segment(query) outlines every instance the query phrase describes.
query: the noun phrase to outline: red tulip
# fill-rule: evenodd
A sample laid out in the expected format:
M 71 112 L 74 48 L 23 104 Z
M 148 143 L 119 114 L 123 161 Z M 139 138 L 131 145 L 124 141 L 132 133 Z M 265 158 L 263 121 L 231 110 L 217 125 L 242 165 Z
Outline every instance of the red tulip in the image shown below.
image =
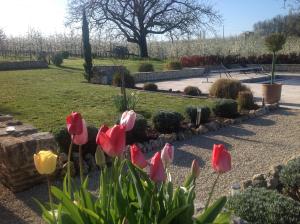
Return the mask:
M 83 145 L 87 143 L 88 141 L 88 132 L 85 120 L 83 118 L 82 120 L 83 130 L 81 134 L 77 135 L 74 135 L 73 139 L 73 143 L 77 145 Z
M 162 153 L 158 152 L 151 158 L 150 165 L 150 178 L 155 182 L 160 182 L 165 181 L 166 177 L 166 176 L 163 164 L 161 158 L 161 154 Z
M 113 157 L 120 156 L 123 152 L 125 148 L 125 126 L 121 125 L 115 125 L 114 127 L 110 128 L 104 125 L 105 126 L 100 127 L 96 139 L 96 143 L 100 145 L 104 152 L 111 157 Z
M 136 113 L 132 110 L 128 111 L 126 111 L 122 114 L 120 122 L 120 125 L 122 125 L 126 127 L 126 131 L 129 131 L 133 129 L 135 123 L 136 117 Z
M 194 159 L 192 162 L 191 171 L 192 175 L 196 178 L 200 175 L 200 168 L 198 163 L 197 160 Z
M 212 166 L 215 171 L 221 173 L 227 172 L 227 171 L 231 170 L 231 156 L 223 144 L 218 144 L 220 145 L 214 144 L 213 148 L 212 157 Z
M 81 114 L 77 112 L 72 112 L 71 114 L 67 116 L 66 120 L 67 126 L 68 131 L 70 135 L 80 135 L 82 133 L 83 129 L 83 124 Z
M 136 146 L 135 144 L 130 147 L 131 161 L 133 164 L 141 168 L 142 169 L 146 167 L 147 165 L 147 161 L 146 161 L 144 156 L 140 149 L 137 145 Z
M 161 158 L 165 166 L 165 168 L 168 167 L 169 164 L 172 163 L 172 162 L 174 158 L 174 146 L 168 143 L 167 142 L 162 150 L 161 154 Z

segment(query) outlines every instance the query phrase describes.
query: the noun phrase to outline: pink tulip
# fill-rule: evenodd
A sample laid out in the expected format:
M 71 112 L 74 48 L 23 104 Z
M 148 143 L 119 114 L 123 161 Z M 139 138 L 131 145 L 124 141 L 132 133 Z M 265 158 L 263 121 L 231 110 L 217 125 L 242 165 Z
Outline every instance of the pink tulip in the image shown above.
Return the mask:
M 116 125 L 111 128 L 107 128 L 109 127 L 105 126 L 100 127 L 96 139 L 96 143 L 101 146 L 101 147 L 105 153 L 111 157 L 113 157 L 120 156 L 123 152 L 125 148 L 125 126 L 121 125 Z
M 174 158 L 174 146 L 168 143 L 167 142 L 162 150 L 161 154 L 161 158 L 165 166 L 166 169 L 168 167 L 171 162 L 172 164 L 172 162 Z
M 73 139 L 73 143 L 77 145 L 83 145 L 87 143 L 88 141 L 88 132 L 85 120 L 83 119 L 82 118 L 83 129 L 82 133 L 78 135 L 74 135 Z
M 192 162 L 191 171 L 192 175 L 196 178 L 200 175 L 200 168 L 198 163 L 197 160 L 194 159 Z
M 133 164 L 141 168 L 142 169 L 146 167 L 147 166 L 147 162 L 144 156 L 139 147 L 135 144 L 130 147 L 131 161 Z
M 83 124 L 81 114 L 77 112 L 72 112 L 71 114 L 67 116 L 66 120 L 67 126 L 68 131 L 70 135 L 78 135 L 82 133 L 83 129 Z
M 220 145 L 214 144 L 213 148 L 212 157 L 212 166 L 215 171 L 219 173 L 223 173 L 228 171 L 231 170 L 231 156 L 223 144 L 218 144 Z
M 166 177 L 166 176 L 163 164 L 161 158 L 161 154 L 162 153 L 158 152 L 151 158 L 150 165 L 150 178 L 155 182 L 160 182 L 165 181 Z
M 120 125 L 122 125 L 126 127 L 126 131 L 129 131 L 133 129 L 135 123 L 136 117 L 136 113 L 132 110 L 128 111 L 126 111 L 122 114 L 120 122 Z

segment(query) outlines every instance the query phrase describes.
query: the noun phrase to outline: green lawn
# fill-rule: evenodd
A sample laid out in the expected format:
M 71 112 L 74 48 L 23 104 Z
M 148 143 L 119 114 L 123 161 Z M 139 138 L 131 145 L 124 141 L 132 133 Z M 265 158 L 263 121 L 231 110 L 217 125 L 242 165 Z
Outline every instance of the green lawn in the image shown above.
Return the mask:
M 82 68 L 80 68 L 81 60 L 67 60 L 63 68 L 58 68 L 51 65 L 49 69 L 37 70 L 7 71 L 0 72 L 0 113 L 8 113 L 13 115 L 18 119 L 32 124 L 44 131 L 54 131 L 65 125 L 65 118 L 72 110 L 81 112 L 88 123 L 97 126 L 104 123 L 112 125 L 118 116 L 112 101 L 112 96 L 118 94 L 120 90 L 115 87 L 91 84 L 86 83 L 82 74 Z M 183 113 L 186 105 L 210 105 L 211 101 L 207 100 L 193 99 L 170 96 L 157 93 L 145 93 L 139 92 L 140 100 L 137 106 L 136 110 L 144 115 L 150 120 L 152 114 L 159 109 L 174 110 Z M 130 61 L 125 64 L 130 64 L 134 70 L 135 62 Z M 127 92 L 133 92 L 129 88 Z

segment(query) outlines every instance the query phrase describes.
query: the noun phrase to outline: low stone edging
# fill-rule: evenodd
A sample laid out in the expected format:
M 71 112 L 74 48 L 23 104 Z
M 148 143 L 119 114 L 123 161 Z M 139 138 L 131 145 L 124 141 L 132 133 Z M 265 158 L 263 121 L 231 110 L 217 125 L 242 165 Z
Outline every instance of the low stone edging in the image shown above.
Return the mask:
M 151 140 L 148 142 L 141 143 L 137 143 L 143 153 L 147 153 L 153 151 L 159 150 L 167 143 L 172 143 L 176 141 L 180 141 L 192 138 L 193 136 L 198 135 L 207 134 L 205 133 L 216 131 L 224 127 L 235 124 L 239 124 L 247 120 L 263 116 L 279 108 L 279 103 L 274 103 L 276 104 L 267 105 L 263 107 L 256 110 L 250 110 L 248 114 L 245 114 L 240 117 L 233 119 L 228 119 L 220 120 L 222 119 L 217 119 L 208 123 L 200 125 L 198 128 L 194 128 L 188 129 L 183 132 L 174 133 L 168 134 L 160 134 L 158 138 Z M 129 147 L 128 145 L 126 151 L 129 152 L 130 145 Z
M 18 61 L 16 62 L 1 62 L 0 65 L 0 71 L 12 70 L 29 69 L 39 69 L 48 68 L 48 64 L 46 62 L 40 61 Z
M 276 71 L 279 72 L 300 72 L 300 64 L 276 64 Z M 247 66 L 252 67 L 262 66 L 264 71 L 270 72 L 271 70 L 272 65 L 270 64 L 260 64 L 262 65 L 256 64 L 247 64 Z

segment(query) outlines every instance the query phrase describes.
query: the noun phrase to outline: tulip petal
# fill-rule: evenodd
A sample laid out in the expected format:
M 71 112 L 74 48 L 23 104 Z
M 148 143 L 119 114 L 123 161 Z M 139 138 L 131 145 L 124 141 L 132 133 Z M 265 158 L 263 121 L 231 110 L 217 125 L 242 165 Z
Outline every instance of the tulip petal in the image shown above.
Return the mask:
M 87 143 L 88 141 L 88 132 L 85 120 L 83 119 L 82 118 L 83 129 L 82 133 L 78 135 L 74 135 L 73 142 L 74 144 L 79 145 L 83 145 Z

